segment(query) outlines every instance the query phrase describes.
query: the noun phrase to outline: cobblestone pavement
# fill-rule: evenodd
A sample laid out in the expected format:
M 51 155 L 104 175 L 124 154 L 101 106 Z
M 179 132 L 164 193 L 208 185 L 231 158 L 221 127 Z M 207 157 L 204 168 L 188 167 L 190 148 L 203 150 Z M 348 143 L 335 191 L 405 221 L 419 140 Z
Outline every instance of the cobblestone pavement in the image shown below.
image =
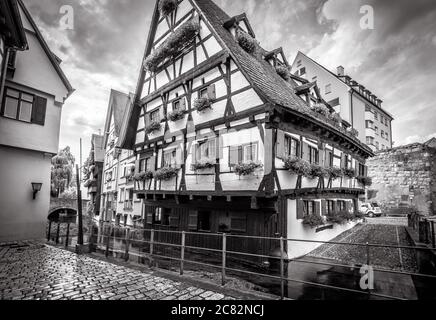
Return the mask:
M 52 247 L 36 242 L 25 242 L 12 244 L 0 244 L 0 299 L 5 300 L 234 300 L 236 299 L 213 291 L 208 291 L 182 283 L 156 276 L 150 272 L 146 273 L 113 264 L 86 256 L 79 256 L 73 253 Z

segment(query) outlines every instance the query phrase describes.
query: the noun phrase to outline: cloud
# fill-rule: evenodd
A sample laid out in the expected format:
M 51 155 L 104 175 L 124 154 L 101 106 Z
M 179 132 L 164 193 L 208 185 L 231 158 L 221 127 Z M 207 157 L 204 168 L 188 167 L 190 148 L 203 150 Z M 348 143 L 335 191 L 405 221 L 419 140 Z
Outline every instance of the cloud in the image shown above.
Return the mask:
M 246 12 L 258 39 L 267 51 L 282 46 L 291 63 L 299 49 L 333 70 L 339 65 L 343 65 L 348 73 L 384 100 L 384 108 L 394 116 L 393 135 L 397 145 L 429 136 L 436 131 L 436 115 L 433 94 L 436 90 L 434 78 L 436 71 L 436 2 L 431 0 L 397 0 L 393 1 L 379 0 L 214 0 L 231 16 Z M 64 106 L 61 133 L 61 147 L 71 145 L 73 152 L 78 155 L 78 139 L 82 136 L 86 155 L 92 134 L 103 128 L 109 96 L 111 88 L 126 92 L 134 92 L 154 7 L 155 0 L 77 0 L 24 0 L 53 52 L 63 60 L 62 67 L 76 90 Z M 375 30 L 360 30 L 360 7 L 365 4 L 373 6 L 375 15 Z M 70 5 L 74 8 L 75 29 L 64 31 L 58 26 L 62 15 L 58 12 L 63 5 Z

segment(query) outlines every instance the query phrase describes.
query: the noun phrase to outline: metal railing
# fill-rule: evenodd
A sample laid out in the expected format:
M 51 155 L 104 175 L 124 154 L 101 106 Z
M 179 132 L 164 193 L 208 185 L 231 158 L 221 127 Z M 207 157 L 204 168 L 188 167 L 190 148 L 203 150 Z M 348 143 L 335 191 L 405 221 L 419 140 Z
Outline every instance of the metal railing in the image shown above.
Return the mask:
M 330 241 L 322 241 L 280 238 L 208 233 L 165 230 L 141 229 L 132 229 L 119 227 L 109 224 L 101 224 L 99 228 L 93 228 L 87 236 L 89 242 L 95 250 L 100 249 L 106 256 L 119 254 L 126 262 L 132 257 L 149 261 L 150 268 L 154 266 L 156 259 L 167 260 L 178 263 L 180 275 L 184 275 L 187 264 L 216 269 L 221 273 L 221 283 L 224 287 L 229 272 L 261 277 L 275 280 L 280 282 L 280 297 L 284 300 L 286 283 L 293 283 L 317 287 L 323 289 L 329 289 L 353 294 L 366 295 L 368 299 L 374 297 L 395 300 L 405 300 L 405 298 L 376 292 L 370 288 L 366 290 L 341 287 L 335 285 L 313 282 L 290 277 L 292 273 L 286 268 L 286 264 L 295 263 L 326 266 L 331 267 L 356 268 L 356 265 L 349 265 L 327 261 L 313 261 L 302 258 L 292 259 L 287 259 L 286 247 L 293 243 L 300 243 L 326 245 L 336 245 L 365 248 L 365 256 L 361 265 L 371 266 L 371 249 L 378 248 L 402 250 L 436 251 L 435 247 L 429 248 L 395 245 L 384 245 L 368 243 L 349 243 Z M 278 242 L 280 257 L 267 254 L 244 252 L 229 249 L 229 240 L 234 242 L 249 241 L 263 241 Z M 278 264 L 278 269 L 276 274 L 246 270 L 239 267 L 230 267 L 229 258 L 245 262 L 249 261 L 267 259 Z M 436 274 L 426 274 L 373 267 L 374 272 L 394 274 L 436 280 Z M 59 224 L 54 238 L 48 233 L 48 240 L 53 240 L 57 245 L 61 242 L 67 247 L 74 242 L 76 235 L 70 234 L 69 224 L 65 235 L 60 235 Z M 212 237 L 216 239 L 215 244 L 220 243 L 214 248 L 194 244 L 197 242 L 187 239 L 194 236 L 201 238 L 197 243 L 206 243 L 205 237 Z M 217 264 L 190 259 L 195 254 L 201 253 L 215 256 Z M 158 241 L 163 235 L 171 235 L 174 241 Z M 173 249 L 172 254 L 161 253 L 166 249 Z M 118 249 L 114 246 L 118 242 Z M 243 257 L 240 259 L 235 259 L 235 257 Z
M 436 230 L 435 226 L 436 220 L 431 219 L 416 212 L 415 212 L 408 215 L 408 226 L 417 231 L 419 237 L 419 241 L 428 245 L 430 245 L 434 248 L 436 248 Z

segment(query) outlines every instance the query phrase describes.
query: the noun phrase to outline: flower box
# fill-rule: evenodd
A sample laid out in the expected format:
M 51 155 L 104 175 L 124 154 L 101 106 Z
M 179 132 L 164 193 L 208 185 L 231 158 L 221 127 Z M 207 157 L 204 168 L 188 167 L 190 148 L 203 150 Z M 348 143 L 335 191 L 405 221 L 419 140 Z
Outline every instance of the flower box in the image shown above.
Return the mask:
M 235 166 L 235 173 L 240 176 L 247 176 L 252 174 L 258 169 L 264 168 L 262 167 L 264 166 L 260 163 L 254 162 L 249 162 L 247 163 L 239 164 Z
M 178 173 L 179 169 L 174 168 L 170 167 L 165 167 L 158 170 L 154 173 L 154 178 L 158 181 L 168 181 L 172 179 L 178 175 Z
M 175 122 L 184 119 L 185 115 L 186 114 L 182 111 L 176 111 L 169 113 L 167 116 L 170 121 Z
M 145 128 L 146 135 L 147 134 L 151 134 L 156 131 L 159 131 L 161 128 L 162 127 L 160 122 L 158 122 L 154 121 L 150 123 L 150 125 Z
M 200 161 L 192 165 L 192 170 L 195 171 L 200 171 L 214 168 L 216 164 L 217 163 L 215 163 L 211 161 Z
M 212 105 L 211 102 L 209 98 L 199 98 L 194 101 L 194 108 L 198 109 L 197 110 L 197 112 L 201 113 L 209 109 L 211 109 Z

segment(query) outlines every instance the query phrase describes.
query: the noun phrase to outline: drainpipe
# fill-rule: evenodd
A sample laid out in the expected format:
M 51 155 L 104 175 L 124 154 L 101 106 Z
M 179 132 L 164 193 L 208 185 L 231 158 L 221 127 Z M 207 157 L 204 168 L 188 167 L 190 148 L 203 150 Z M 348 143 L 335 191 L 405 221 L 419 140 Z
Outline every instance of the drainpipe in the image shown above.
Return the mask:
M 1 71 L 0 76 L 1 76 L 0 83 L 0 99 L 2 99 L 3 95 L 6 77 L 7 72 L 7 68 L 9 59 L 10 52 L 10 48 L 6 47 L 5 46 L 5 51 L 4 55 L 3 64 L 1 67 Z
M 353 97 L 354 93 L 355 93 L 353 89 L 351 89 L 350 102 L 351 100 L 350 105 L 350 110 L 351 124 L 354 129 L 354 118 Z

